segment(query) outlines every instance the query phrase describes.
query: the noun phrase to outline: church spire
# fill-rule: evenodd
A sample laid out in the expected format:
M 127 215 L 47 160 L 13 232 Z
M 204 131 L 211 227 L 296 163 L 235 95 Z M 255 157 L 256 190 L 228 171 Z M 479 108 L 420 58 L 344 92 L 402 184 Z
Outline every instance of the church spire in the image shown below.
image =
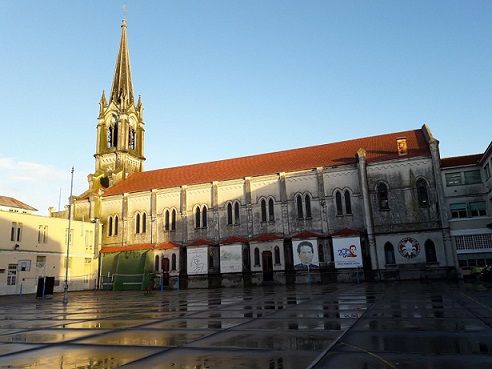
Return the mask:
M 126 19 L 123 19 L 121 28 L 122 28 L 121 38 L 116 63 L 114 77 L 111 92 L 110 102 L 114 102 L 117 106 L 121 104 L 125 106 L 133 105 L 134 101 L 133 86 L 131 74 L 129 53 L 126 30 Z

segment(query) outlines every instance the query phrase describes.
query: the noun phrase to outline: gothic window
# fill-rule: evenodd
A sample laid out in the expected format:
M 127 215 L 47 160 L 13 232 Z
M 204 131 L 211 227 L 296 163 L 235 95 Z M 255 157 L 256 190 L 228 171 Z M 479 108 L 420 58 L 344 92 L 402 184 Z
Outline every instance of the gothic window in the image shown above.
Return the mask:
M 394 247 L 393 246 L 390 242 L 387 242 L 384 246 L 385 264 L 396 264 L 395 259 Z
M 280 250 L 278 246 L 275 246 L 274 251 L 274 262 L 276 265 L 280 265 L 281 264 L 280 257 Z
M 256 247 L 254 250 L 254 262 L 255 266 L 260 266 L 260 256 L 259 249 Z
M 343 215 L 342 200 L 341 192 L 340 191 L 336 191 L 335 197 L 336 207 L 336 214 L 339 215 Z
M 141 223 L 140 225 L 141 218 L 140 213 L 137 213 L 136 216 L 135 224 L 136 226 L 136 234 L 139 234 L 141 231 Z
M 177 269 L 177 258 L 175 253 L 172 254 L 171 263 L 171 270 L 176 271 Z
M 266 200 L 264 199 L 262 199 L 260 203 L 261 207 L 261 220 L 262 222 L 266 222 L 267 221 L 267 217 Z
M 135 130 L 131 128 L 129 132 L 129 144 L 128 142 L 129 149 L 135 149 Z
M 269 221 L 273 222 L 275 220 L 274 211 L 274 201 L 271 197 L 269 200 Z
M 345 214 L 352 214 L 351 203 L 351 194 L 349 190 L 345 190 L 344 194 L 345 206 Z
M 118 226 L 119 226 L 118 222 L 119 220 L 117 214 L 114 218 L 114 235 L 117 236 L 118 234 Z
M 147 217 L 145 211 L 142 215 L 142 233 L 146 233 L 147 221 Z
M 232 205 L 233 204 L 229 203 L 227 205 L 227 223 L 228 225 L 232 225 L 233 221 L 233 210 Z
M 113 234 L 113 218 L 110 216 L 108 220 L 108 236 L 112 236 Z
M 171 229 L 172 231 L 176 230 L 176 218 L 177 214 L 176 209 L 174 209 L 172 210 L 171 219 Z
M 427 240 L 424 246 L 425 250 L 426 262 L 431 263 L 436 263 L 437 261 L 437 257 L 436 252 L 435 245 L 431 240 Z
M 205 206 L 203 206 L 202 213 L 202 227 L 205 228 L 207 227 L 207 207 Z
M 304 218 L 303 209 L 302 199 L 301 195 L 297 195 L 296 197 L 297 211 L 297 217 L 298 219 L 302 219 Z
M 170 227 L 170 215 L 169 210 L 167 210 L 165 211 L 164 222 L 164 227 L 165 231 L 169 231 Z
M 306 194 L 304 198 L 305 200 L 305 206 L 306 214 L 306 218 L 309 219 L 312 217 L 311 212 L 311 198 L 309 194 Z
M 155 259 L 154 270 L 157 271 L 159 270 L 159 256 L 157 255 L 156 254 Z
M 200 228 L 201 226 L 201 210 L 199 206 L 197 206 L 195 210 L 195 228 Z
M 248 247 L 244 247 L 242 251 L 243 251 L 243 266 L 244 268 L 248 268 L 249 266 L 249 261 L 250 257 L 249 255 L 249 251 Z
M 377 187 L 377 196 L 379 208 L 381 210 L 389 210 L 388 195 L 388 190 L 386 184 L 382 183 L 379 183 Z
M 416 185 L 418 200 L 420 206 L 428 206 L 428 201 L 427 184 L 425 180 L 421 178 L 417 180 Z
M 240 205 L 238 201 L 236 201 L 234 205 L 234 224 L 238 225 L 240 222 L 240 217 L 239 213 L 240 209 Z

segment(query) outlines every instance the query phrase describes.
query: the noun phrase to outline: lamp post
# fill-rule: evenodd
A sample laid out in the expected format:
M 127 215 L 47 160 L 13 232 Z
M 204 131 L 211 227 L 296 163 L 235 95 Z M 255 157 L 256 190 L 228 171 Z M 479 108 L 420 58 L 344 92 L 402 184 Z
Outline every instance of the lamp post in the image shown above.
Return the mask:
M 64 295 L 63 300 L 63 304 L 67 304 L 68 302 L 68 279 L 69 257 L 69 252 L 71 240 L 71 228 L 72 206 L 72 200 L 73 182 L 73 178 L 74 168 L 72 165 L 71 174 L 71 180 L 70 193 L 69 204 L 68 225 L 67 248 L 66 261 L 65 276 Z

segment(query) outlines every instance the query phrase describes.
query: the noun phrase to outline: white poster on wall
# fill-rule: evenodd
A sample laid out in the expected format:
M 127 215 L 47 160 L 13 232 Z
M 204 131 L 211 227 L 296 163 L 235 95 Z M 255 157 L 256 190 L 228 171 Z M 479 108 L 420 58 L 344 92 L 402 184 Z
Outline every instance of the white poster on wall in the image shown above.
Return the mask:
M 187 247 L 187 275 L 205 274 L 209 273 L 208 272 L 208 257 L 207 259 L 208 251 L 208 247 Z
M 224 245 L 220 246 L 220 269 L 221 273 L 229 273 L 242 272 L 242 248 L 241 244 L 234 244 L 232 245 Z
M 297 270 L 306 270 L 317 269 L 319 268 L 318 247 L 316 240 L 300 240 L 298 241 L 293 241 L 293 252 L 294 268 Z
M 334 254 L 335 268 L 355 268 L 362 267 L 362 254 L 360 245 L 360 241 L 359 237 L 347 237 L 345 238 L 333 238 L 333 250 Z

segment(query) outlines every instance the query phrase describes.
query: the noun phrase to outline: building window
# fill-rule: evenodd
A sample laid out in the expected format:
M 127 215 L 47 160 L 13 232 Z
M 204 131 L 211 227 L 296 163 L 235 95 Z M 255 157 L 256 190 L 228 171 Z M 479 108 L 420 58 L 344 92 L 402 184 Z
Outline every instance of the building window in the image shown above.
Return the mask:
M 491 172 L 489 163 L 487 163 L 484 167 L 484 169 L 485 179 L 488 180 L 491 176 Z
M 281 265 L 280 256 L 280 250 L 278 246 L 275 246 L 274 251 L 274 261 L 275 265 Z
M 170 214 L 169 210 L 167 210 L 165 211 L 164 222 L 164 227 L 165 231 L 169 231 L 170 229 Z
M 13 286 L 11 285 L 16 285 L 17 273 L 17 264 L 9 264 L 8 267 L 7 281 L 7 285 Z
M 297 195 L 296 197 L 297 211 L 297 217 L 298 219 L 302 219 L 304 218 L 303 209 L 302 199 L 301 195 Z
M 119 219 L 117 215 L 114 218 L 114 235 L 116 236 L 118 235 L 119 227 L 118 229 L 119 225 Z
M 311 198 L 309 194 L 306 194 L 304 198 L 305 207 L 306 213 L 306 219 L 310 219 L 312 218 L 311 209 Z
M 243 251 L 242 249 L 243 255 L 243 268 L 249 268 L 250 260 L 249 262 L 250 258 L 249 251 L 248 247 L 243 247 Z
M 228 225 L 232 225 L 233 223 L 233 210 L 232 205 L 233 204 L 229 203 L 227 205 L 227 223 Z
M 234 224 L 238 225 L 240 222 L 240 213 L 239 215 L 240 209 L 240 205 L 239 201 L 235 201 L 234 206 Z
M 488 249 L 492 248 L 492 234 L 478 234 L 476 235 L 470 235 L 454 236 L 456 246 L 457 250 L 475 250 Z
M 195 228 L 206 228 L 207 226 L 207 207 L 204 205 L 201 209 L 198 205 L 195 210 Z
M 108 236 L 112 236 L 113 228 L 113 218 L 110 216 L 108 220 Z
M 452 173 L 446 173 L 445 176 L 446 186 L 453 186 L 462 185 L 462 181 L 461 174 L 460 172 L 454 172 Z
M 260 256 L 259 249 L 256 247 L 254 250 L 254 262 L 255 266 L 260 266 Z
M 341 192 L 340 191 L 336 191 L 335 195 L 336 209 L 336 214 L 339 216 L 343 215 L 342 200 Z
M 394 247 L 393 246 L 390 242 L 388 242 L 384 245 L 385 263 L 386 264 L 396 264 L 395 259 Z
M 142 215 L 142 233 L 146 233 L 147 225 L 147 216 L 145 212 Z
M 474 170 L 470 171 L 465 171 L 464 174 L 465 184 L 478 184 L 482 183 L 481 177 L 480 170 Z
M 481 201 L 477 202 L 469 202 L 471 218 L 472 217 L 486 216 L 487 214 L 486 209 L 486 205 L 485 201 Z
M 176 271 L 177 269 L 177 258 L 175 253 L 173 253 L 171 259 L 171 270 Z
M 416 185 L 418 201 L 420 206 L 428 206 L 428 199 L 427 186 L 427 182 L 423 179 L 421 178 L 417 180 Z
M 38 229 L 38 243 L 41 243 L 43 238 L 42 239 L 43 231 L 43 227 L 41 224 Z
M 160 258 L 158 254 L 157 256 L 156 254 L 154 264 L 154 269 L 155 271 L 159 271 L 160 262 Z
M 272 222 L 275 220 L 274 211 L 274 201 L 271 197 L 269 200 L 269 221 Z
M 22 223 L 12 222 L 11 235 L 11 241 L 21 241 L 22 239 L 22 230 L 23 226 Z
M 171 219 L 171 230 L 174 231 L 176 230 L 176 223 L 177 213 L 176 209 L 174 209 L 172 210 Z
M 453 204 L 450 204 L 451 216 L 453 218 L 466 218 L 467 216 L 467 207 L 466 203 L 457 203 Z
M 435 245 L 431 240 L 427 240 L 424 246 L 425 250 L 426 262 L 431 263 L 436 263 L 437 261 L 437 259 Z
M 141 223 L 141 217 L 139 213 L 137 213 L 136 216 L 136 234 L 139 234 L 141 231 L 141 226 L 140 221 Z
M 36 259 L 36 268 L 45 268 L 46 266 L 46 256 L 37 256 Z
M 379 183 L 377 187 L 377 194 L 379 209 L 382 210 L 389 210 L 388 191 L 386 184 L 382 183 Z
M 262 199 L 260 203 L 261 209 L 261 220 L 262 222 L 266 222 L 267 221 L 267 217 L 266 200 L 264 199 Z
M 351 194 L 349 190 L 345 190 L 344 194 L 345 206 L 345 213 L 349 215 L 350 214 L 352 214 L 351 203 Z
M 128 142 L 129 149 L 135 149 L 135 130 L 131 128 L 129 131 L 129 144 Z

